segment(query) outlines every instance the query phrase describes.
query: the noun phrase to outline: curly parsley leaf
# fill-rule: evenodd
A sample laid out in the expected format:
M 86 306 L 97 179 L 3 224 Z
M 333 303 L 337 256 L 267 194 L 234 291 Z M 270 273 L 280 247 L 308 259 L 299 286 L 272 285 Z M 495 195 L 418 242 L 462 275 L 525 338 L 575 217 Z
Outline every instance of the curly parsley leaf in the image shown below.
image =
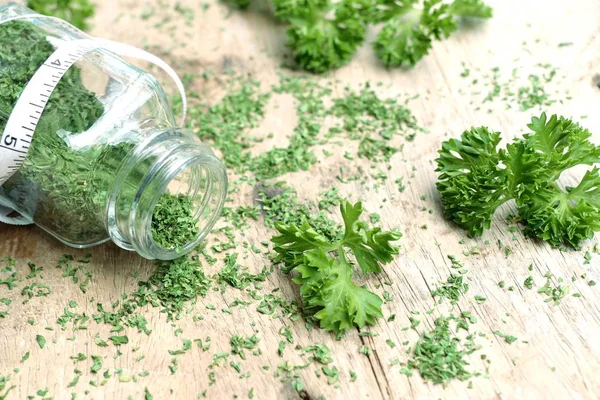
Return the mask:
M 479 18 L 492 18 L 492 8 L 488 6 L 481 0 L 454 0 L 450 7 L 450 11 L 455 15 L 464 17 Z
M 600 178 L 598 169 L 594 168 L 586 173 L 577 186 L 561 189 L 558 180 L 563 172 L 577 165 L 591 165 L 600 162 L 600 148 L 589 141 L 591 134 L 588 130 L 568 119 L 554 115 L 548 118 L 544 112 L 539 118 L 534 117 L 528 126 L 532 132 L 524 135 L 523 142 L 527 150 L 523 158 L 530 160 L 525 181 L 526 185 L 518 202 L 520 216 L 526 224 L 524 234 L 545 240 L 555 247 L 565 243 L 576 248 L 581 241 L 592 237 L 595 232 L 600 230 L 600 203 L 597 196 L 600 192 Z
M 381 308 L 382 302 L 381 298 L 364 287 L 356 285 L 352 279 L 355 264 L 348 254 L 352 254 L 354 259 L 364 273 L 381 272 L 381 265 L 389 263 L 399 252 L 399 247 L 390 243 L 398 240 L 402 235 L 397 232 L 386 232 L 377 227 L 371 228 L 364 222 L 359 220 L 363 211 L 361 202 L 354 204 L 344 200 L 339 206 L 345 226 L 344 236 L 339 240 L 331 241 L 318 233 L 306 221 L 300 226 L 277 223 L 276 228 L 280 234 L 271 239 L 274 244 L 274 249 L 277 253 L 276 261 L 282 262 L 287 271 L 295 270 L 298 274 L 293 280 L 300 285 L 300 292 L 305 308 L 319 320 L 322 328 L 340 335 L 354 326 L 361 327 L 374 324 L 376 319 L 382 316 Z
M 544 112 L 539 118 L 533 117 L 528 127 L 532 132 L 524 135 L 525 144 L 531 148 L 531 152 L 536 156 L 537 166 L 545 168 L 549 180 L 556 180 L 562 172 L 574 166 L 582 164 L 591 165 L 597 162 L 600 158 L 600 149 L 590 142 L 591 132 L 569 119 L 552 115 L 549 120 Z
M 365 17 L 367 6 L 367 2 L 345 0 L 335 3 L 325 0 L 272 0 L 276 17 L 288 23 L 286 45 L 290 48 L 295 64 L 309 72 L 320 73 L 342 66 L 348 62 L 364 40 L 366 21 Z
M 419 0 L 378 0 L 372 4 L 367 13 L 368 21 L 372 23 L 382 23 L 399 16 L 405 15 L 414 8 L 414 4 Z
M 366 274 L 370 272 L 378 273 L 382 271 L 381 265 L 389 263 L 393 260 L 393 256 L 398 254 L 398 248 L 389 243 L 399 239 L 399 233 L 390 231 L 382 231 L 380 227 L 369 228 L 365 222 L 358 221 L 363 211 L 361 203 L 352 204 L 348 202 L 342 202 L 340 208 L 343 218 L 345 226 L 345 232 L 341 242 L 345 246 L 351 249 L 363 273 Z
M 500 140 L 500 132 L 491 132 L 485 127 L 478 127 L 464 132 L 460 139 L 451 139 L 443 143 L 437 161 L 438 166 L 436 170 L 440 172 L 437 184 L 437 188 L 441 195 L 445 210 L 445 215 L 467 231 L 470 236 L 480 236 L 484 229 L 489 229 L 494 212 L 500 205 L 511 198 L 511 194 L 506 183 L 508 179 L 506 171 L 499 166 L 504 154 L 497 148 Z
M 555 247 L 565 244 L 577 248 L 582 240 L 591 239 L 596 231 L 600 231 L 600 176 L 598 167 L 587 172 L 576 187 L 566 187 L 564 191 L 555 184 L 542 189 L 536 190 L 535 195 L 530 195 L 529 201 L 519 208 L 520 215 L 526 223 L 524 233 L 530 236 L 537 237 L 548 242 Z
M 487 7 L 481 0 L 456 0 L 449 5 L 440 0 L 425 0 L 420 8 L 416 8 L 418 2 L 414 0 L 397 1 L 381 0 L 372 9 L 371 20 L 375 22 L 385 22 L 373 45 L 375 52 L 387 67 L 412 67 L 430 51 L 434 40 L 441 40 L 450 36 L 458 27 L 458 18 L 463 17 L 470 17 L 487 18 L 491 17 L 491 8 Z
M 549 242 L 552 246 L 569 245 L 577 248 L 581 241 L 593 237 L 594 232 L 600 231 L 600 171 L 597 167 L 587 172 L 576 186 L 561 188 L 559 178 L 563 172 L 577 165 L 591 165 L 600 162 L 600 148 L 589 141 L 591 134 L 588 130 L 568 119 L 554 115 L 549 118 L 543 112 L 540 117 L 534 117 L 528 126 L 531 131 L 508 145 L 506 149 L 497 149 L 500 138 L 500 133 L 490 133 L 486 127 L 474 128 L 462 134 L 461 140 L 452 139 L 443 143 L 437 160 L 439 176 L 437 187 L 441 195 L 447 217 L 466 229 L 471 236 L 477 236 L 490 227 L 492 217 L 498 206 L 511 199 L 516 199 L 520 219 L 525 225 L 524 234 Z

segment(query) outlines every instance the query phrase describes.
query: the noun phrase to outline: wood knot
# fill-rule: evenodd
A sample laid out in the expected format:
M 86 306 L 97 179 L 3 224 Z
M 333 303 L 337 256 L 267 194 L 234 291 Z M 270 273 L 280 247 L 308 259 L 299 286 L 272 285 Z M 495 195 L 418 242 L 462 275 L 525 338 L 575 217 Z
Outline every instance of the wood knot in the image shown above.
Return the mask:
M 599 89 L 600 89 L 600 73 L 596 73 L 592 78 L 592 82 L 595 87 Z
M 302 400 L 311 400 L 311 396 L 305 391 L 307 390 L 302 390 L 298 392 L 299 395 Z

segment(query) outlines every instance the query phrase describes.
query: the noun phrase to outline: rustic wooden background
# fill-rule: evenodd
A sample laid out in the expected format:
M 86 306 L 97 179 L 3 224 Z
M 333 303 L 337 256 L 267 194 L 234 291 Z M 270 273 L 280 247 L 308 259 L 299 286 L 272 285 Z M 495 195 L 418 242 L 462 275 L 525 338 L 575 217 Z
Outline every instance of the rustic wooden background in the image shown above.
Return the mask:
M 175 329 L 156 308 L 144 311 L 154 332 L 149 336 L 128 331 L 131 342 L 115 360 L 116 347 L 100 348 L 94 345 L 93 335 L 109 336 L 109 328 L 91 323 L 89 330 L 76 332 L 77 339 L 71 342 L 72 331 L 48 331 L 71 299 L 89 314 L 94 313 L 96 300 L 109 304 L 135 288 L 134 271 L 147 278 L 154 264 L 109 244 L 91 249 L 92 261 L 87 267 L 94 277 L 85 295 L 54 266 L 64 252 L 81 256 L 89 251 L 70 250 L 37 228 L 0 226 L 0 256 L 15 257 L 25 275 L 28 260 L 44 267 L 44 282 L 52 286 L 52 296 L 33 299 L 22 306 L 20 294 L 0 286 L 0 296 L 14 299 L 6 319 L 0 321 L 0 376 L 14 371 L 9 385 L 17 385 L 7 398 L 23 399 L 46 387 L 55 399 L 67 399 L 73 390 L 82 398 L 143 398 L 144 386 L 157 398 L 193 399 L 206 388 L 208 398 L 246 398 L 251 387 L 257 399 L 296 399 L 299 394 L 273 374 L 278 364 L 286 360 L 298 365 L 304 361 L 290 348 L 282 359 L 276 353 L 281 326 L 289 326 L 298 344 L 324 343 L 331 348 L 340 374 L 340 388 L 328 385 L 323 377 L 317 378 L 312 367 L 299 371 L 308 397 L 375 399 L 425 398 L 582 398 L 600 398 L 600 292 L 586 280 L 600 280 L 599 255 L 593 254 L 590 264 L 584 264 L 583 251 L 560 251 L 508 231 L 507 215 L 514 211 L 509 204 L 496 216 L 491 230 L 478 240 L 467 239 L 462 231 L 443 220 L 433 163 L 441 141 L 473 125 L 488 125 L 510 137 L 521 134 L 531 116 L 540 113 L 539 108 L 520 113 L 517 108 L 507 110 L 502 101 L 476 109 L 482 98 L 460 74 L 467 68 L 479 78 L 496 66 L 505 75 L 518 66 L 524 77 L 539 63 L 550 63 L 558 69 L 558 77 L 546 88 L 558 102 L 545 110 L 576 118 L 600 137 L 600 89 L 593 84 L 593 75 L 600 73 L 600 3 L 596 0 L 500 0 L 491 2 L 495 13 L 493 20 L 461 30 L 446 41 L 435 44 L 432 52 L 411 71 L 383 69 L 366 45 L 350 64 L 330 76 L 352 86 L 368 81 L 382 81 L 381 95 L 420 94 L 410 107 L 429 134 L 421 134 L 393 158 L 389 178 L 377 192 L 360 183 L 338 184 L 334 177 L 340 164 L 354 169 L 363 162 L 346 160 L 341 155 L 326 159 L 309 170 L 284 177 L 303 199 L 316 199 L 318 192 L 336 185 L 352 199 L 364 198 L 367 210 L 381 214 L 384 227 L 402 228 L 402 252 L 381 277 L 366 280 L 369 287 L 391 280 L 394 300 L 384 305 L 385 317 L 396 313 L 396 322 L 381 322 L 370 330 L 379 336 L 363 338 L 354 330 L 341 341 L 318 329 L 307 331 L 303 323 L 257 314 L 255 304 L 226 315 L 219 310 L 242 294 L 232 289 L 224 295 L 213 291 L 194 307 L 207 318 L 194 323 L 189 316 L 174 324 L 184 330 L 180 337 L 174 337 Z M 285 34 L 259 9 L 233 13 L 220 3 L 187 0 L 171 1 L 104 0 L 98 3 L 92 34 L 152 49 L 183 73 L 199 74 L 208 69 L 249 72 L 266 84 L 276 82 Z M 455 381 L 446 388 L 425 384 L 419 376 L 409 378 L 399 373 L 399 366 L 390 366 L 392 359 L 406 360 L 404 341 L 414 341 L 417 333 L 403 330 L 411 311 L 425 312 L 434 305 L 429 291 L 450 274 L 448 254 L 459 255 L 470 272 L 470 292 L 460 304 L 461 310 L 471 310 L 479 320 L 476 329 L 488 336 L 479 340 L 489 361 L 489 377 L 473 378 L 473 388 Z M 213 352 L 228 351 L 232 334 L 249 335 L 256 332 L 263 354 L 241 364 L 252 376 L 242 380 L 230 367 L 215 369 L 217 383 L 209 388 L 207 375 Z M 131 376 L 147 369 L 151 375 L 125 384 L 112 377 L 103 388 L 89 386 L 89 360 L 77 366 L 68 358 L 77 353 L 105 355 L 104 367 L 121 368 Z M 523 280 L 531 274 L 539 287 L 547 270 L 565 280 L 582 298 L 567 296 L 559 306 L 553 306 L 534 290 L 523 289 Z M 202 338 L 212 336 L 212 351 L 204 353 L 196 348 L 181 357 L 178 373 L 170 375 L 168 349 L 181 348 L 181 338 Z M 293 127 L 292 109 L 269 113 L 257 132 L 274 132 L 276 141 L 285 139 Z M 265 283 L 265 288 L 281 288 L 282 295 L 291 300 L 297 294 L 286 275 L 276 272 Z M 252 254 L 242 262 L 254 273 L 269 263 L 267 256 Z M 259 242 L 271 234 L 258 222 L 245 235 L 249 242 Z M 195 87 L 214 99 L 223 94 L 217 84 Z M 76 366 L 85 372 L 74 389 L 66 388 Z M 490 332 L 497 329 L 519 338 L 512 346 Z M 177 3 L 194 11 L 187 25 L 175 8 Z M 253 204 L 251 190 L 234 195 L 238 204 Z M 400 176 L 411 182 L 404 193 L 399 193 L 394 180 Z M 472 359 L 472 369 L 485 372 L 485 364 L 477 356 Z M 49 342 L 43 350 L 36 345 L 35 334 L 43 334 Z M 496 245 L 498 239 L 512 249 L 510 257 Z M 516 287 L 514 293 L 498 287 L 500 280 Z M 369 357 L 358 352 L 363 344 L 373 349 Z M 465 257 L 462 253 L 478 246 L 480 253 Z M 488 301 L 478 305 L 472 296 L 483 295 Z M 349 370 L 357 371 L 357 382 L 350 383 Z M 389 338 L 399 345 L 391 350 L 384 341 Z M 18 361 L 29 350 L 32 356 L 22 364 Z M 569 280 L 585 273 L 588 279 Z M 431 327 L 430 316 L 421 323 Z M 217 311 L 205 309 L 212 302 Z M 35 318 L 34 327 L 26 321 Z M 142 353 L 145 359 L 134 361 Z

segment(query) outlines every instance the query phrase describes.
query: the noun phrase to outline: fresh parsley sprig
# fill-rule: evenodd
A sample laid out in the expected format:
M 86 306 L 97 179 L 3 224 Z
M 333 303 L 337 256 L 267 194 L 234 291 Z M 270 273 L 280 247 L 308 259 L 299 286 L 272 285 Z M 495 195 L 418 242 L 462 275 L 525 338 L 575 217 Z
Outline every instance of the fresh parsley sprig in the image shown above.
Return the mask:
M 451 139 L 443 143 L 437 161 L 439 176 L 437 187 L 441 195 L 447 217 L 468 231 L 470 236 L 480 236 L 484 230 L 490 227 L 492 217 L 496 209 L 505 202 L 514 198 L 527 235 L 545 240 L 553 246 L 567 245 L 578 247 L 581 241 L 592 237 L 595 232 L 600 231 L 600 176 L 598 168 L 594 168 L 586 173 L 577 186 L 562 189 L 558 181 L 563 172 L 577 165 L 591 165 L 600 162 L 600 147 L 592 144 L 589 140 L 591 132 L 569 119 L 554 115 L 549 118 L 544 113 L 538 118 L 534 116 L 528 126 L 531 132 L 509 144 L 506 149 L 498 149 L 500 132 L 490 132 L 487 127 L 472 128 L 462 134 L 461 139 Z
M 287 30 L 287 45 L 291 51 L 293 59 L 296 65 L 310 72 L 321 73 L 331 69 L 338 68 L 348 62 L 364 40 L 365 34 L 366 22 L 363 15 L 368 6 L 368 1 L 342 0 L 336 3 L 326 0 L 272 0 L 276 17 L 289 24 Z
M 373 8 L 371 15 L 373 23 L 385 23 L 372 46 L 377 55 L 386 66 L 393 67 L 412 67 L 430 51 L 434 40 L 441 40 L 450 36 L 458 28 L 458 20 L 462 17 L 491 18 L 492 10 L 480 0 L 456 0 L 450 4 L 439 0 L 425 0 L 421 7 L 418 0 L 378 0 Z
M 280 234 L 272 238 L 277 254 L 276 261 L 283 263 L 287 271 L 295 270 L 298 274 L 293 280 L 300 285 L 300 292 L 306 310 L 319 320 L 322 328 L 340 335 L 354 326 L 361 327 L 374 324 L 376 319 L 382 316 L 381 307 L 382 301 L 379 296 L 364 287 L 356 285 L 352 279 L 355 263 L 359 266 L 363 273 L 378 273 L 382 271 L 382 265 L 390 263 L 399 252 L 399 247 L 390 243 L 400 239 L 401 233 L 393 231 L 383 231 L 378 227 L 370 228 L 367 223 L 359 220 L 363 210 L 360 202 L 353 204 L 345 200 L 339 205 L 345 227 L 343 238 L 332 242 L 321 235 L 306 222 L 298 226 L 279 223 L 275 225 Z
M 367 26 L 383 24 L 373 45 L 377 55 L 387 67 L 412 67 L 430 51 L 433 41 L 448 38 L 457 28 L 461 18 L 491 18 L 493 10 L 481 0 L 274 0 L 270 0 L 276 18 L 287 25 L 287 40 L 286 44 L 290 51 L 295 65 L 310 72 L 321 73 L 341 67 L 349 61 L 364 41 Z M 251 0 L 225 0 L 234 8 L 246 8 Z

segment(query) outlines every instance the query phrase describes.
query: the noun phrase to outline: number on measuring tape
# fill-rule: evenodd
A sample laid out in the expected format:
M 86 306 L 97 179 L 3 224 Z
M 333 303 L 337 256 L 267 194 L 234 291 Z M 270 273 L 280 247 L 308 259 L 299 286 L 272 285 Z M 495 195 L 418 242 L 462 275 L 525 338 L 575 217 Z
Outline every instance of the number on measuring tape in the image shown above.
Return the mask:
M 86 54 L 100 46 L 90 39 L 81 39 L 62 43 L 48 59 L 39 67 L 25 87 L 8 119 L 7 123 L 0 139 L 0 186 L 19 169 L 27 155 L 36 127 L 50 97 L 60 80 L 72 65 Z

